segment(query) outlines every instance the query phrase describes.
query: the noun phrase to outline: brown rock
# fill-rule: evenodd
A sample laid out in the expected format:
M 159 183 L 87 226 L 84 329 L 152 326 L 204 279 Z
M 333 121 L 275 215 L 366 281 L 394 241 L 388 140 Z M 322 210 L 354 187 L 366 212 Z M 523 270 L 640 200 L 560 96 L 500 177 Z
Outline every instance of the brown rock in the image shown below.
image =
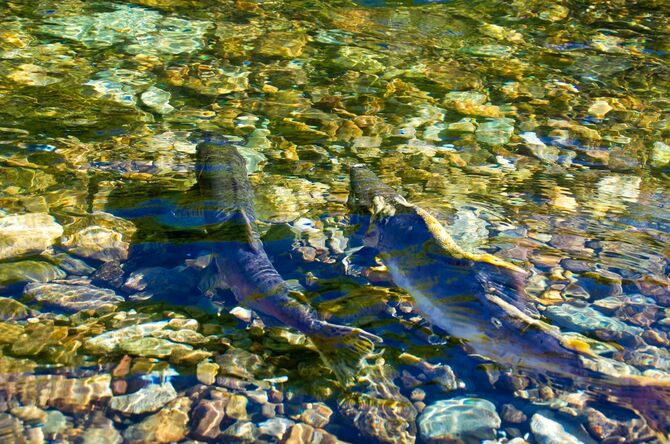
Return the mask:
M 130 366 L 133 359 L 128 355 L 124 355 L 112 372 L 112 376 L 118 378 L 122 378 L 128 375 L 130 371 Z
M 6 375 L 0 375 L 0 387 L 2 387 L 3 396 L 9 399 L 14 399 L 24 405 L 34 405 L 41 408 L 48 406 L 56 408 L 65 412 L 86 412 L 91 405 L 111 397 L 112 393 L 110 389 L 111 375 L 98 375 L 80 379 L 74 378 L 68 379 L 61 375 Z
M 255 442 L 258 435 L 258 428 L 254 423 L 247 421 L 237 421 L 221 433 L 222 442 L 247 443 L 251 443 Z
M 268 403 L 265 404 L 261 406 L 261 414 L 266 418 L 274 418 L 276 415 L 276 404 Z
M 241 395 L 231 395 L 226 406 L 225 411 L 227 416 L 231 418 L 242 420 L 247 418 L 247 409 L 248 399 Z
M 13 215 L 0 217 L 0 260 L 31 253 L 39 253 L 53 244 L 63 233 L 63 228 L 57 223 L 53 217 L 45 213 L 28 213 L 30 214 Z
M 329 419 L 333 412 L 325 403 L 308 403 L 305 410 L 301 413 L 300 420 L 303 422 L 316 428 L 323 428 L 329 423 Z
M 614 436 L 625 435 L 626 426 L 623 424 L 608 418 L 601 412 L 592 408 L 588 408 L 586 412 L 587 418 L 587 428 L 591 435 L 602 441 Z
M 55 326 L 51 323 L 39 323 L 37 324 L 31 324 L 26 328 L 24 333 L 12 344 L 12 354 L 20 356 L 33 356 L 39 354 L 46 346 L 59 343 L 68 336 L 68 328 L 61 326 Z
M 180 397 L 171 402 L 164 408 L 156 414 L 149 416 L 139 423 L 131 426 L 125 431 L 124 436 L 127 441 L 132 444 L 156 443 L 167 443 L 179 441 L 185 438 L 189 430 L 188 425 L 189 419 L 188 412 L 192 401 L 186 397 Z
M 192 421 L 194 425 L 192 433 L 193 437 L 200 440 L 214 440 L 218 438 L 221 433 L 220 425 L 225 417 L 225 408 L 226 402 L 223 400 L 201 400 L 192 411 Z
M 46 419 L 47 415 L 45 411 L 37 407 L 33 406 L 23 406 L 11 409 L 10 413 L 16 417 L 20 419 L 26 423 L 43 423 Z
M 215 363 L 205 361 L 201 361 L 197 366 L 196 373 L 198 381 L 204 384 L 208 385 L 212 385 L 215 383 L 219 368 L 219 365 Z
M 128 385 L 127 381 L 122 379 L 118 379 L 113 381 L 111 386 L 113 394 L 116 395 L 124 395 L 128 390 Z
M 527 420 L 527 416 L 521 411 L 516 408 L 511 404 L 505 404 L 502 406 L 501 415 L 503 420 L 511 423 L 518 424 L 525 422 Z
M 269 401 L 275 403 L 279 403 L 283 402 L 284 398 L 284 396 L 282 392 L 274 388 L 271 388 L 269 392 Z
M 281 442 L 283 444 L 333 444 L 342 443 L 335 436 L 321 429 L 318 429 L 306 424 L 299 423 L 292 426 L 287 432 Z
M 260 55 L 268 57 L 287 58 L 293 58 L 301 55 L 308 40 L 307 35 L 300 33 L 296 33 L 276 31 L 271 31 L 261 38 L 257 46 L 257 51 Z

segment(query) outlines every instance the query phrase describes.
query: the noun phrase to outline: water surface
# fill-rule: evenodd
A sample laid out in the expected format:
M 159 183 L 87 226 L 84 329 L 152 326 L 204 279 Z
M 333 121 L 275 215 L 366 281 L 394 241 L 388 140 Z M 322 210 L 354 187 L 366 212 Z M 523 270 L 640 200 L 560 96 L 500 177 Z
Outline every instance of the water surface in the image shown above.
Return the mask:
M 558 423 L 572 438 L 585 442 L 654 442 L 655 436 L 636 414 L 604 399 L 586 397 L 578 383 L 522 373 L 466 353 L 458 340 L 422 321 L 410 295 L 395 286 L 368 250 L 354 251 L 362 242 L 347 205 L 349 165 L 364 163 L 409 200 L 436 215 L 463 248 L 507 257 L 533 273 L 527 289 L 548 322 L 592 339 L 602 355 L 626 364 L 619 371 L 658 377 L 670 371 L 668 328 L 670 211 L 668 204 L 670 152 L 669 82 L 670 22 L 667 1 L 625 1 L 272 1 L 138 0 L 134 2 L 32 0 L 0 4 L 0 401 L 0 436 L 33 442 L 169 442 L 193 439 L 218 442 L 296 442 L 302 432 L 306 442 L 333 441 L 429 442 L 442 432 L 472 442 L 488 439 L 506 442 L 518 436 L 536 443 Z M 328 320 L 365 329 L 384 338 L 358 387 L 343 390 L 302 335 L 281 326 L 262 326 L 245 313 L 207 265 L 208 237 L 194 216 L 179 211 L 194 184 L 194 147 L 207 136 L 236 146 L 247 162 L 265 247 L 276 269 Z M 123 404 L 145 395 L 136 411 Z M 375 396 L 351 402 L 351 391 Z M 107 339 L 125 327 L 118 341 Z

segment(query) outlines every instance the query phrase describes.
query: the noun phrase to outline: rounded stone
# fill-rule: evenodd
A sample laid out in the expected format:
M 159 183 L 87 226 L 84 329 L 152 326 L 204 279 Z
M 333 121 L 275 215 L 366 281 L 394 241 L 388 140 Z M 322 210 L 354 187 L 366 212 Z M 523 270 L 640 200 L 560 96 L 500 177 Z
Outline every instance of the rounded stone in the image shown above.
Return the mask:
M 440 443 L 451 440 L 458 440 L 468 443 L 478 443 L 482 440 L 495 438 L 495 433 L 501 424 L 501 420 L 497 413 L 494 405 L 489 401 L 477 398 L 456 398 L 436 402 L 427 407 L 417 420 L 421 436 L 426 443 Z
M 45 213 L 28 213 L 30 214 L 14 215 L 0 217 L 0 260 L 11 258 L 31 253 L 40 253 L 55 243 L 55 242 L 63 233 L 63 227 L 57 223 L 53 217 Z

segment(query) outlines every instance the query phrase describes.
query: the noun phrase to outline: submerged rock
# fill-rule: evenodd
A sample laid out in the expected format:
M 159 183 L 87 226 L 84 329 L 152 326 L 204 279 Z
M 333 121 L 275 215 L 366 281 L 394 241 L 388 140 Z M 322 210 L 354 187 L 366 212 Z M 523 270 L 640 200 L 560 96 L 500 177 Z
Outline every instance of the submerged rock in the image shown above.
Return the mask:
M 476 46 L 464 47 L 460 49 L 461 52 L 475 56 L 484 57 L 501 58 L 505 58 L 510 56 L 513 52 L 513 48 L 508 46 L 493 44 L 488 45 L 484 45 Z
M 220 373 L 223 374 L 237 377 L 243 379 L 252 379 L 255 373 L 260 367 L 262 359 L 257 355 L 238 348 L 231 348 L 222 355 L 218 356 L 216 360 L 220 367 Z
M 4 322 L 0 322 L 0 344 L 12 344 L 21 337 L 25 330 L 25 328 L 20 324 Z
M 338 406 L 342 415 L 350 419 L 363 436 L 385 443 L 393 443 L 410 444 L 416 442 L 415 422 L 417 411 L 411 401 L 402 395 L 392 379 L 392 371 L 389 365 L 375 365 L 362 368 L 361 374 L 365 376 L 365 383 L 359 388 L 361 392 L 346 396 L 340 400 Z
M 531 430 L 538 444 L 596 444 L 583 430 L 578 436 L 575 435 L 579 432 L 571 430 L 569 432 L 564 425 L 557 421 L 555 416 L 550 412 L 539 412 L 532 416 L 530 424 Z
M 141 94 L 141 99 L 143 103 L 154 111 L 161 114 L 168 114 L 176 109 L 168 103 L 172 95 L 167 91 L 163 90 L 154 86 L 152 86 Z
M 24 284 L 28 282 L 48 282 L 57 279 L 62 279 L 66 276 L 65 272 L 56 266 L 47 262 L 39 261 L 23 261 L 19 262 L 11 262 L 4 264 L 0 264 L 0 290 L 16 284 Z
M 43 256 L 66 272 L 71 275 L 83 276 L 92 274 L 96 271 L 95 268 L 90 266 L 83 261 L 74 257 L 73 257 L 66 253 L 60 252 L 47 251 Z
M 259 55 L 266 57 L 286 58 L 291 59 L 300 56 L 308 41 L 307 35 L 299 32 L 289 32 L 271 31 L 259 39 L 256 50 Z
M 167 443 L 180 441 L 185 438 L 189 430 L 188 426 L 189 418 L 188 414 L 191 404 L 191 400 L 185 397 L 181 397 L 172 401 L 157 413 L 146 418 L 139 423 L 130 426 L 124 433 L 124 437 L 129 443 L 136 444 L 151 442 L 156 443 Z
M 467 443 L 477 443 L 487 439 L 494 439 L 496 431 L 501 426 L 501 420 L 497 413 L 494 405 L 489 401 L 477 398 L 457 398 L 446 400 L 442 400 L 428 406 L 419 417 L 418 424 L 422 439 L 429 443 L 439 443 L 451 440 Z
M 300 420 L 307 424 L 317 428 L 322 428 L 327 425 L 333 412 L 325 403 L 317 403 L 311 404 L 311 403 L 306 405 L 307 408 L 303 411 L 300 417 Z
M 369 74 L 373 74 L 382 71 L 385 67 L 384 63 L 379 59 L 382 58 L 380 54 L 374 51 L 360 47 L 350 46 L 343 46 L 338 51 L 338 57 L 333 60 L 333 62 L 342 68 L 360 71 Z
M 543 161 L 550 163 L 555 163 L 558 159 L 560 152 L 558 148 L 551 146 L 547 146 L 534 132 L 525 132 L 519 135 L 525 142 L 526 147 L 529 149 L 534 156 Z
M 106 79 L 91 79 L 84 84 L 87 88 L 86 92 L 94 97 L 99 99 L 112 101 L 126 106 L 133 107 L 136 105 L 135 91 L 132 86 L 126 85 L 122 83 L 116 82 Z
M 130 222 L 107 213 L 96 212 L 68 226 L 66 235 L 62 239 L 61 243 L 72 253 L 82 257 L 105 261 L 122 261 L 127 259 L 131 239 L 136 230 L 134 224 Z
M 102 264 L 91 277 L 93 284 L 98 285 L 106 286 L 118 289 L 123 283 L 124 271 L 118 262 L 114 261 L 110 261 Z
M 7 413 L 0 413 L 0 441 L 4 443 L 21 443 L 26 442 L 24 434 L 24 427 L 20 420 Z
M 46 416 L 42 426 L 42 429 L 46 439 L 57 439 L 58 435 L 64 432 L 69 428 L 67 418 L 64 414 L 57 410 L 50 410 L 46 412 Z
M 166 17 L 156 11 L 132 5 L 113 5 L 112 11 L 83 15 L 76 15 L 56 17 L 49 17 L 41 28 L 42 32 L 62 39 L 73 40 L 92 48 L 104 48 L 121 43 L 127 52 L 133 54 L 178 54 L 194 52 L 204 47 L 204 36 L 211 23 L 204 21 L 190 21 L 174 17 Z
M 475 132 L 475 136 L 478 141 L 491 145 L 501 145 L 507 143 L 511 138 L 514 131 L 514 120 L 509 118 L 499 118 L 495 119 L 489 119 L 488 121 L 481 123 Z
M 237 421 L 222 432 L 220 436 L 224 442 L 245 443 L 255 443 L 258 435 L 258 428 L 254 423 L 247 421 Z
M 193 350 L 191 346 L 177 343 L 164 339 L 152 337 L 146 337 L 123 342 L 120 345 L 120 349 L 125 353 L 136 356 L 162 358 L 170 357 L 173 353 L 181 353 Z
M 114 427 L 114 423 L 108 419 L 105 421 L 99 421 L 103 423 L 95 422 L 84 430 L 77 438 L 76 443 L 79 444 L 119 444 L 123 443 L 123 438 L 119 431 Z
M 116 294 L 113 290 L 100 288 L 90 285 L 78 285 L 47 283 L 33 283 L 27 285 L 24 290 L 23 296 L 24 300 L 33 301 L 48 307 L 53 307 L 70 312 L 77 312 L 83 310 L 92 310 L 98 312 L 105 312 L 114 311 L 117 305 L 124 301 L 123 297 Z
M 291 426 L 285 434 L 285 438 L 281 441 L 286 444 L 337 444 L 342 443 L 335 436 L 322 429 L 318 429 L 306 424 L 299 423 Z
M 588 333 L 603 330 L 615 333 L 626 333 L 630 335 L 641 335 L 643 331 L 640 327 L 630 325 L 615 318 L 609 317 L 590 307 L 580 307 L 565 303 L 548 307 L 545 311 L 546 316 L 558 325 L 570 330 L 581 333 Z
M 176 66 L 168 68 L 167 72 L 168 82 L 174 86 L 180 86 L 206 96 L 215 96 L 248 90 L 250 85 L 248 80 L 249 72 L 239 67 L 197 64 L 193 66 Z
M 53 322 L 43 322 L 41 323 L 31 323 L 27 324 L 22 334 L 12 344 L 11 351 L 14 355 L 23 356 L 33 356 L 42 352 L 47 346 L 59 344 L 68 336 L 68 331 L 67 327 L 53 325 Z
M 602 119 L 607 113 L 613 109 L 611 105 L 607 101 L 603 100 L 595 100 L 588 108 L 587 112 L 597 118 Z
M 61 375 L 6 375 L 0 376 L 0 394 L 6 399 L 14 399 L 24 405 L 32 405 L 42 408 L 49 406 L 68 413 L 84 412 L 90 409 L 91 405 L 113 397 L 110 387 L 111 381 L 111 375 L 102 374 L 84 378 L 67 378 Z
M 46 419 L 46 412 L 38 407 L 32 406 L 21 406 L 10 409 L 10 413 L 23 421 L 28 424 L 36 424 L 43 423 Z
M 168 325 L 168 321 L 157 321 L 138 325 L 134 325 L 107 332 L 89 339 L 84 343 L 88 351 L 95 354 L 108 354 L 121 351 L 121 344 L 126 342 L 131 341 L 149 336 L 152 332 L 163 329 Z
M 666 166 L 670 163 L 670 146 L 660 141 L 656 141 L 653 145 L 650 162 L 652 166 L 658 168 Z
M 452 108 L 462 114 L 473 116 L 488 117 L 501 117 L 502 113 L 499 107 L 491 104 L 486 104 L 488 99 L 485 93 L 474 91 L 452 91 L 446 95 L 443 103 L 447 107 Z
M 259 434 L 261 438 L 265 436 L 273 438 L 279 440 L 281 440 L 291 426 L 295 424 L 295 422 L 289 419 L 280 417 L 276 417 L 267 420 L 259 424 L 258 427 Z
M 220 426 L 225 417 L 225 408 L 227 400 L 223 399 L 209 400 L 202 399 L 195 407 L 192 412 L 192 434 L 196 439 L 207 440 L 217 440 L 221 433 Z
M 0 260 L 8 259 L 27 254 L 42 252 L 55 243 L 55 242 L 63 233 L 63 227 L 57 223 L 53 217 L 46 213 L 28 213 L 28 214 L 0 216 Z
M 19 84 L 33 86 L 47 86 L 61 81 L 58 77 L 50 76 L 48 68 L 30 63 L 25 63 L 18 66 L 17 68 L 7 75 L 7 78 Z
M 562 20 L 568 17 L 570 11 L 567 7 L 557 3 L 549 3 L 546 7 L 541 10 L 538 16 L 542 20 L 550 22 L 557 22 Z
M 30 311 L 29 308 L 20 302 L 15 300 L 11 298 L 0 297 L 0 321 L 11 321 L 24 319 L 30 315 Z M 1 338 L 0 342 L 2 342 Z
M 204 384 L 209 385 L 214 385 L 219 369 L 219 365 L 215 363 L 203 361 L 197 365 L 196 374 L 198 381 Z
M 177 393 L 170 382 L 162 384 L 152 384 L 133 393 L 125 395 L 113 397 L 109 403 L 109 408 L 117 412 L 129 415 L 134 415 L 148 413 L 157 411 L 166 404 L 177 397 Z

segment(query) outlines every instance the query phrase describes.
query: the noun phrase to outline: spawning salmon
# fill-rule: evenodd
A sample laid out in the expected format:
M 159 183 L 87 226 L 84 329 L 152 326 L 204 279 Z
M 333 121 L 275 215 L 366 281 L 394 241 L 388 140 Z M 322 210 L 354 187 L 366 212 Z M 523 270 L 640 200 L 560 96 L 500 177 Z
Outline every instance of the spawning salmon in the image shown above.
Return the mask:
M 218 272 L 240 303 L 260 314 L 274 319 L 305 334 L 313 342 L 322 358 L 333 371 L 341 383 L 347 385 L 358 370 L 361 360 L 373 351 L 375 342 L 381 342 L 381 338 L 358 328 L 329 323 L 321 319 L 313 308 L 300 300 L 300 295 L 291 289 L 274 267 L 264 249 L 257 226 L 253 190 L 248 178 L 245 161 L 233 145 L 223 145 L 206 142 L 198 144 L 196 169 L 198 197 L 196 204 L 196 211 L 206 224 L 207 239 L 213 246 L 214 259 Z
M 466 350 L 502 365 L 537 375 L 552 375 L 570 380 L 594 395 L 605 398 L 639 413 L 656 432 L 666 435 L 670 430 L 670 379 L 659 379 L 616 371 L 617 362 L 600 356 L 591 351 L 586 338 L 562 334 L 558 328 L 543 321 L 524 289 L 528 271 L 495 255 L 468 253 L 456 243 L 443 225 L 426 210 L 410 203 L 363 165 L 356 165 L 350 170 L 351 188 L 349 203 L 352 211 L 370 215 L 366 244 L 377 249 L 378 255 L 388 269 L 395 284 L 413 296 L 418 309 L 430 322 L 461 341 Z

